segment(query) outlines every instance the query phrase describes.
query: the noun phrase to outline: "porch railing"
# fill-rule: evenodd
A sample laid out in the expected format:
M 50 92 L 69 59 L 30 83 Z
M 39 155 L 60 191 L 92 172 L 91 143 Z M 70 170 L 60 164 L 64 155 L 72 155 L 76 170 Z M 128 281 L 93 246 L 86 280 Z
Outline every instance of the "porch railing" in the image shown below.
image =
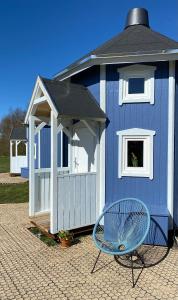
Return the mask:
M 39 213 L 48 212 L 50 211 L 50 168 L 44 168 L 42 169 L 35 169 L 35 213 Z M 58 175 L 66 174 L 69 173 L 69 168 L 58 168 Z
M 58 169 L 57 188 L 58 202 L 57 213 L 58 211 L 57 218 L 58 230 L 65 229 L 72 229 L 90 225 L 96 222 L 98 208 L 97 210 L 96 183 L 96 173 L 94 172 L 89 173 L 69 174 L 69 169 Z M 44 212 L 50 211 L 50 169 L 43 171 L 35 170 L 36 181 L 35 179 L 36 187 L 35 208 L 36 212 Z
M 58 230 L 65 229 L 72 229 L 90 225 L 96 222 L 97 213 L 96 192 L 96 173 L 82 173 L 78 174 L 73 174 L 59 175 L 58 178 Z

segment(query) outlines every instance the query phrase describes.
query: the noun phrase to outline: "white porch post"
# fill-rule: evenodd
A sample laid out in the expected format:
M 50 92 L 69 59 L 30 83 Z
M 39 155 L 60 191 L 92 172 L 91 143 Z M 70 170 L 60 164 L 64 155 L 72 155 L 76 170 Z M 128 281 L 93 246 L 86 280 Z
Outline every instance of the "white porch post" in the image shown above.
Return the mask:
M 58 229 L 57 226 L 58 207 L 57 190 L 57 119 L 52 110 L 51 111 L 51 165 L 50 184 L 50 232 L 52 233 L 56 233 Z
M 30 116 L 29 119 L 29 216 L 34 216 L 35 212 L 35 169 L 34 152 L 34 141 L 35 125 L 35 121 L 34 116 Z
M 17 157 L 18 152 L 17 145 L 18 147 L 17 141 L 16 139 L 15 144 L 15 156 Z
M 10 141 L 10 174 L 12 171 L 12 151 L 13 143 L 14 142 Z

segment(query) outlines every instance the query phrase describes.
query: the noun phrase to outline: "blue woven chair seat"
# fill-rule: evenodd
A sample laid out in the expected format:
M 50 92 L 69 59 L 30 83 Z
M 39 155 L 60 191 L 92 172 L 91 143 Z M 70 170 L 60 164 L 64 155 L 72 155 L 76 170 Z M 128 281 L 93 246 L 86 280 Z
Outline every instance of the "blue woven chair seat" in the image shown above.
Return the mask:
M 115 202 L 108 207 L 106 209 L 99 218 L 95 225 L 93 232 L 93 238 L 96 245 L 100 250 L 106 253 L 116 255 L 124 255 L 128 253 L 132 252 L 136 249 L 142 244 L 145 239 L 149 229 L 150 225 L 150 215 L 148 210 L 145 204 L 141 201 L 137 199 L 133 198 L 125 198 L 127 199 L 122 199 Z

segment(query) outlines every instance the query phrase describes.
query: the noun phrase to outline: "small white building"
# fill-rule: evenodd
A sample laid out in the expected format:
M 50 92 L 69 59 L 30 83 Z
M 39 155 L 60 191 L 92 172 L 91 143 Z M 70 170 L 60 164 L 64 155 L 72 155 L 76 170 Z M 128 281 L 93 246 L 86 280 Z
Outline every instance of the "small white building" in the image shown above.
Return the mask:
M 21 168 L 29 166 L 28 165 L 28 154 L 27 131 L 25 127 L 20 127 L 18 128 L 14 128 L 11 133 L 10 138 L 10 174 L 21 174 Z

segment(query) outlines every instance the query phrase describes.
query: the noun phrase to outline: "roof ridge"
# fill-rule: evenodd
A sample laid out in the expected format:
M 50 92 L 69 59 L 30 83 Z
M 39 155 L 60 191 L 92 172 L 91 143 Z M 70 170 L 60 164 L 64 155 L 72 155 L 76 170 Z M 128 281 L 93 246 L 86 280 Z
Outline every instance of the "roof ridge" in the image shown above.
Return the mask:
M 87 89 L 88 91 L 87 87 L 84 86 L 84 85 L 77 83 L 70 82 L 60 81 L 56 79 L 45 78 L 40 76 L 40 77 L 43 81 L 46 80 L 52 83 L 56 83 L 61 85 L 62 87 L 62 85 L 65 86 L 69 85 L 77 88 Z

